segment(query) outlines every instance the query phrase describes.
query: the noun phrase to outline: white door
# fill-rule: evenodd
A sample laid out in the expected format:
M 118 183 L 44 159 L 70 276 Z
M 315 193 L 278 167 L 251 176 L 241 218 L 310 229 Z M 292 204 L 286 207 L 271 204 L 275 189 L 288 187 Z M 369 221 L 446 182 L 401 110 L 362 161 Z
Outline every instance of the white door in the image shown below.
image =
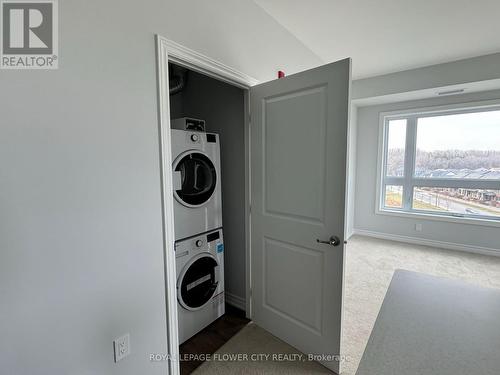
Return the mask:
M 320 362 L 339 373 L 339 362 L 333 358 L 340 353 L 343 282 L 347 136 L 350 101 L 350 58 L 256 86 L 251 88 L 251 164 L 252 171 L 251 250 L 252 318 L 260 326 L 306 354 L 331 355 Z M 330 243 L 319 243 L 316 239 L 328 242 L 331 236 L 339 237 Z

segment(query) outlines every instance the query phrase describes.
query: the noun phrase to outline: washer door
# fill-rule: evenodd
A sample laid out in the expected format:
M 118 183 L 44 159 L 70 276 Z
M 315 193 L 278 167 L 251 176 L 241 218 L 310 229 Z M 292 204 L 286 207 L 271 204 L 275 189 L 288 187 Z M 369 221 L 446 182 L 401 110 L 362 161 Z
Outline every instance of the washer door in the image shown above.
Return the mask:
M 219 280 L 219 265 L 215 257 L 208 253 L 203 253 L 194 257 L 191 261 L 187 263 L 180 275 L 178 281 L 178 300 L 183 307 L 189 310 L 196 310 L 201 308 L 207 304 L 212 298 L 216 292 Z
M 189 207 L 197 207 L 202 205 L 209 201 L 215 190 L 217 182 L 217 172 L 215 167 L 210 158 L 201 152 L 192 151 L 180 156 L 173 166 L 174 173 L 180 173 L 180 189 L 174 190 L 174 197 L 182 204 Z

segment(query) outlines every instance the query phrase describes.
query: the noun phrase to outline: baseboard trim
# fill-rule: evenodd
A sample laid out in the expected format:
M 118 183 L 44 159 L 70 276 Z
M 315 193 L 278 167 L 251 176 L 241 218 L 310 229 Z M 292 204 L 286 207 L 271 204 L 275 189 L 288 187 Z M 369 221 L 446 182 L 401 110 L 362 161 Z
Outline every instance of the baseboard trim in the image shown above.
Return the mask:
M 226 303 L 237 308 L 241 310 L 246 311 L 246 299 L 228 292 L 225 292 L 225 299 Z
M 353 235 L 358 235 L 406 243 L 434 247 L 451 250 L 466 252 L 477 254 L 500 257 L 500 249 L 489 248 L 487 247 L 472 246 L 449 242 L 433 240 L 415 237 L 398 235 L 360 229 L 353 229 Z

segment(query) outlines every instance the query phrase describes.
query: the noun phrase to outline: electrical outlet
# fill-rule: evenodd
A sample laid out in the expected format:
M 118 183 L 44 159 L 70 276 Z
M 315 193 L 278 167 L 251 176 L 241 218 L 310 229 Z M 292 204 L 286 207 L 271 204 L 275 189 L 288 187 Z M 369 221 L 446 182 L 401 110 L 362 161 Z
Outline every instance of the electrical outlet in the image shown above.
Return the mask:
M 115 362 L 117 362 L 121 360 L 130 354 L 130 336 L 128 333 L 118 338 L 113 341 L 114 347 L 114 354 Z
M 418 223 L 416 224 L 415 225 L 415 229 L 417 232 L 421 232 L 423 227 L 422 228 L 422 224 Z

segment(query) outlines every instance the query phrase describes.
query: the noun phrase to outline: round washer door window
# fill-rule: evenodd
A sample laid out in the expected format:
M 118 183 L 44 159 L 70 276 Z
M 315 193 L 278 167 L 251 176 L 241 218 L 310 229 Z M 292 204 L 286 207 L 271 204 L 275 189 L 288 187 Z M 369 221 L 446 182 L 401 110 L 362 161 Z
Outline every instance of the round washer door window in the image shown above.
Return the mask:
M 213 256 L 208 254 L 196 257 L 187 265 L 178 282 L 178 298 L 180 303 L 186 308 L 190 310 L 196 310 L 206 305 L 211 300 L 215 293 L 218 285 L 218 263 Z
M 217 181 L 217 175 L 215 167 L 210 159 L 204 154 L 197 152 L 191 152 L 180 159 L 174 166 L 174 172 L 180 172 L 181 184 L 181 188 L 175 191 L 175 198 L 181 203 L 193 207 L 200 206 L 207 202 L 212 196 L 215 190 Z

